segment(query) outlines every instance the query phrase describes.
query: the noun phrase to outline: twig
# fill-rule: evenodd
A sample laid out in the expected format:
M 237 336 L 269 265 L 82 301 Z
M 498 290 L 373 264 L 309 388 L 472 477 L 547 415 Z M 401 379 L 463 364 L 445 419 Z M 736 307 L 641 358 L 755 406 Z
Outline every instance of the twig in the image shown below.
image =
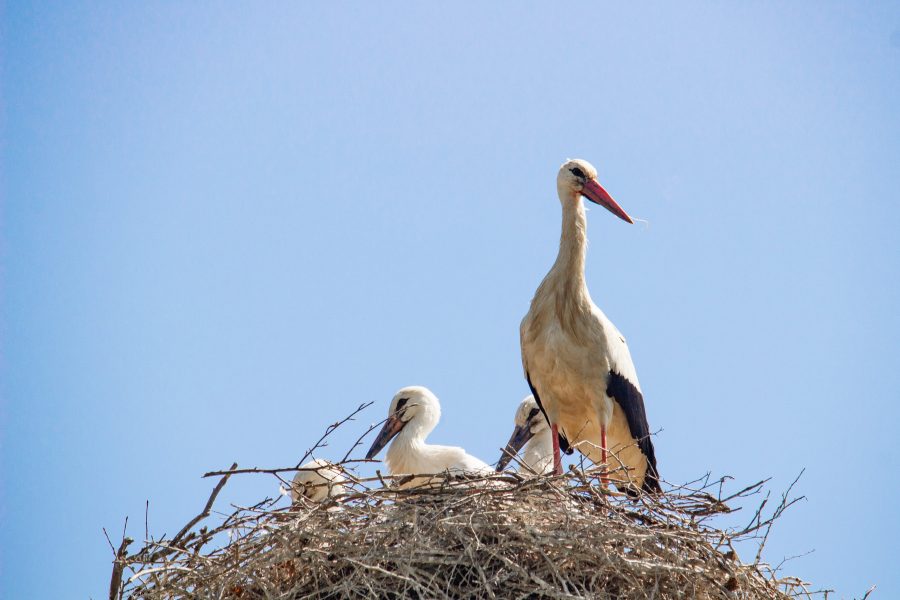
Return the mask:
M 762 553 L 771 531 L 774 523 L 788 508 L 806 497 L 802 496 L 789 500 L 787 500 L 792 490 L 804 473 L 806 469 L 802 469 L 798 475 L 783 493 L 780 504 L 775 510 L 770 518 L 759 527 L 765 526 L 765 531 L 759 545 L 754 564 L 758 564 L 761 559 Z
M 184 549 L 184 543 L 186 543 L 190 537 L 185 538 L 191 528 L 203 519 L 207 518 L 210 514 L 212 506 L 216 498 L 230 477 L 231 473 L 227 471 L 211 493 L 203 510 L 187 524 L 168 542 L 168 546 L 176 548 L 180 547 Z M 149 556 L 146 562 L 153 562 L 161 556 L 173 552 L 168 548 L 161 548 Z M 238 467 L 235 461 L 229 471 L 233 471 Z
M 149 499 L 147 499 L 145 503 L 145 540 L 149 540 Z
M 347 416 L 340 420 L 328 426 L 323 434 L 315 444 L 305 453 L 296 466 L 299 468 L 307 459 L 311 457 L 315 450 L 321 447 L 328 436 L 344 423 L 354 420 L 354 417 L 362 411 L 372 405 L 374 402 L 370 401 L 361 404 L 352 412 Z
M 251 468 L 234 469 L 215 471 L 211 471 L 203 474 L 203 478 L 228 475 L 245 474 L 271 474 L 276 475 L 280 473 L 291 472 L 296 472 L 306 470 L 297 465 L 296 467 L 264 468 L 255 467 Z M 381 461 L 374 460 L 361 459 L 357 460 L 345 461 L 336 464 L 340 465 L 360 463 L 376 463 Z
M 170 544 L 176 546 L 181 539 L 196 523 L 209 516 L 211 509 L 216 498 L 230 477 L 230 474 L 225 474 L 212 491 L 202 512 L 195 517 L 174 536 Z M 238 465 L 235 461 L 230 470 L 236 469 Z
M 103 527 L 102 530 L 109 545 L 113 554 L 114 558 L 116 557 L 116 549 L 111 540 L 105 527 Z
M 127 548 L 133 541 L 132 539 L 123 535 L 122 541 L 118 549 L 115 553 L 114 565 L 111 577 L 109 591 L 109 600 L 119 600 L 122 596 L 123 591 L 122 580 L 122 575 L 127 562 Z
M 369 426 L 366 430 L 354 443 L 344 456 L 341 461 L 342 463 L 347 461 L 350 455 L 360 444 L 365 437 L 374 430 L 385 423 L 388 419 L 386 418 L 378 422 Z M 369 407 L 372 403 L 371 402 L 364 407 Z

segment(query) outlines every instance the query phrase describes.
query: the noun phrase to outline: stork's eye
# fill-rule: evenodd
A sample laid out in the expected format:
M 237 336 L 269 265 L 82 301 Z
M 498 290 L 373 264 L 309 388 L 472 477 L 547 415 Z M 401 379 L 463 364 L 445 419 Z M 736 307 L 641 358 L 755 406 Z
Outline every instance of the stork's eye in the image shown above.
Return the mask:
M 405 406 L 406 404 L 409 400 L 409 398 L 402 398 L 398 400 L 397 405 L 395 409 L 395 413 L 399 413 Z
M 584 173 L 579 167 L 575 167 L 569 170 L 577 177 L 581 178 L 585 178 L 585 174 Z
M 530 411 L 530 412 L 527 418 L 528 422 L 529 421 L 537 416 L 540 411 L 536 408 L 535 408 Z

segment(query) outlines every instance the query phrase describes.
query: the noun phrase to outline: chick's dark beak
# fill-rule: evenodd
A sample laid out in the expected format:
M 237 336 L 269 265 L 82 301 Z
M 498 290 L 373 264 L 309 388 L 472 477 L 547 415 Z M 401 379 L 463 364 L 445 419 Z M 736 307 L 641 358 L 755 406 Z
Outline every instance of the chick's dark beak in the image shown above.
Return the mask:
M 389 416 L 366 455 L 366 459 L 373 459 L 380 451 L 385 446 L 402 430 L 406 423 L 400 419 L 396 413 Z
M 519 451 L 533 436 L 530 425 L 527 422 L 525 426 L 516 426 L 496 466 L 496 471 L 502 471 Z

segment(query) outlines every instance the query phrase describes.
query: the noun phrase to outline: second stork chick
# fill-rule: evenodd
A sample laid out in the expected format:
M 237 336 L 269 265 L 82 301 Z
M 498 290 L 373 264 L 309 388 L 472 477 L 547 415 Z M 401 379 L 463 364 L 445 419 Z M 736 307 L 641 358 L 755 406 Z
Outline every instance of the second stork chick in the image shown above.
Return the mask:
M 553 472 L 553 449 L 551 435 L 551 429 L 536 402 L 532 394 L 523 399 L 518 407 L 514 418 L 515 428 L 497 464 L 496 471 L 502 471 L 524 446 L 519 462 L 521 466 L 519 472 L 525 474 L 541 475 Z
M 347 479 L 338 466 L 326 460 L 320 459 L 315 459 L 302 465 L 292 481 L 291 490 L 292 502 L 296 504 L 302 497 L 314 502 L 320 502 L 346 492 L 343 484 L 347 482 Z

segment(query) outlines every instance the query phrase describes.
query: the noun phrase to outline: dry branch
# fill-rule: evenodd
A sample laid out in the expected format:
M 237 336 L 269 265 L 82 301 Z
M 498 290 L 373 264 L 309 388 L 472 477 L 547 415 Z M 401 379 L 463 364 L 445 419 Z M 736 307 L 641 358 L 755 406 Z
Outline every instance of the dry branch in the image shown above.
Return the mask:
M 124 592 L 122 584 L 122 578 L 124 570 L 129 561 L 127 557 L 127 548 L 134 540 L 123 535 L 121 543 L 115 554 L 114 564 L 110 582 L 109 595 L 109 600 L 117 600 L 121 598 Z

